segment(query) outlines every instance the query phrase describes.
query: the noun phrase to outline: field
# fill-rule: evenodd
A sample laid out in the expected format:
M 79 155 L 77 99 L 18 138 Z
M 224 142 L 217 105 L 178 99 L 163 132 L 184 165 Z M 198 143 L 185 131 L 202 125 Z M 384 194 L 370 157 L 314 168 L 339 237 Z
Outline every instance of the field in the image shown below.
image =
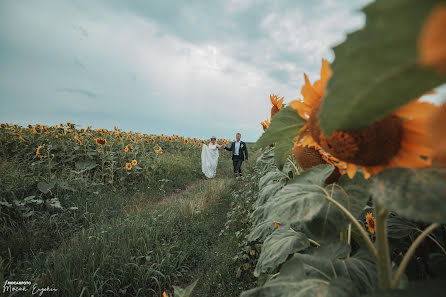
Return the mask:
M 208 180 L 202 178 L 200 158 L 202 141 L 174 136 L 153 136 L 117 131 L 76 129 L 72 123 L 55 127 L 36 125 L 25 128 L 3 124 L 0 130 L 1 146 L 0 169 L 1 221 L 0 239 L 1 262 L 0 281 L 3 285 L 6 280 L 30 280 L 42 288 L 47 286 L 58 288 L 57 292 L 44 293 L 54 296 L 114 296 L 160 296 L 165 291 L 170 292 L 173 285 L 184 286 L 199 278 L 196 296 L 234 296 L 254 284 L 254 278 L 244 274 L 243 279 L 234 277 L 239 264 L 234 258 L 239 254 L 238 235 L 248 227 L 241 222 L 234 222 L 225 229 L 227 214 L 238 198 L 237 192 L 247 187 L 256 187 L 249 181 L 254 163 L 247 163 L 245 179 L 237 180 L 232 177 L 232 165 L 229 152 L 221 151 L 217 178 Z M 133 160 L 138 164 L 130 166 Z

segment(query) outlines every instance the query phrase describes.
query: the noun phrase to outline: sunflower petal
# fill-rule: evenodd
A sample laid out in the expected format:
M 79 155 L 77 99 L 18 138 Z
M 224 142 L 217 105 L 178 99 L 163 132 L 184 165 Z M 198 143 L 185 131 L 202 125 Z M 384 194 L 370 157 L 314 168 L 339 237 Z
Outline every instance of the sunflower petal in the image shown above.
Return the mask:
M 409 119 L 425 118 L 429 118 L 431 117 L 433 112 L 435 112 L 438 108 L 437 106 L 431 103 L 427 102 L 421 102 L 417 100 L 415 100 L 399 108 L 395 113 L 397 116 L 402 118 Z
M 311 113 L 311 107 L 304 102 L 303 102 L 299 100 L 294 100 L 288 104 L 290 105 L 289 106 L 298 112 L 301 117 L 306 120 L 308 120 Z
M 304 98 L 304 102 L 308 105 L 313 107 L 318 105 L 321 97 L 314 89 L 309 80 L 307 75 L 305 73 L 304 75 L 305 83 L 303 87 L 301 89 L 301 93 Z
M 355 175 L 357 171 L 358 166 L 354 164 L 348 163 L 347 166 L 347 174 L 350 179 L 354 179 L 353 178 Z

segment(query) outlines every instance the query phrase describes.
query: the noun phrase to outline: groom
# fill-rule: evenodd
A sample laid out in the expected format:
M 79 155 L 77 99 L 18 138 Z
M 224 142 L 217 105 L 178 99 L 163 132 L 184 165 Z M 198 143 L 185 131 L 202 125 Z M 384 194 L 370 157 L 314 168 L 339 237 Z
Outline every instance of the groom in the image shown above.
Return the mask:
M 245 142 L 241 141 L 241 134 L 237 132 L 236 137 L 236 141 L 232 143 L 230 148 L 226 147 L 223 148 L 229 151 L 232 151 L 232 158 L 233 162 L 234 174 L 236 177 L 239 173 L 239 175 L 242 176 L 241 166 L 243 161 L 248 162 L 248 151 Z

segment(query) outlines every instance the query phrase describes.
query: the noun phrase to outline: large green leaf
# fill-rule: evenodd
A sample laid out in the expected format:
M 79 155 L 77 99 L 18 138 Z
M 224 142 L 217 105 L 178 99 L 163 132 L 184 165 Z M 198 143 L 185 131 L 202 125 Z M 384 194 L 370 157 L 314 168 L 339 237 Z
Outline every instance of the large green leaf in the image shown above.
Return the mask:
M 356 254 L 351 257 L 346 257 L 350 251 L 350 247 L 343 241 L 336 241 L 320 247 L 311 249 L 309 254 L 295 254 L 294 257 L 298 258 L 305 264 L 304 268 L 307 276 L 330 280 L 336 277 L 344 277 L 352 280 L 361 293 L 369 292 L 376 286 L 377 282 L 375 264 L 371 255 L 364 249 L 360 249 Z
M 273 196 L 282 188 L 283 188 L 286 183 L 286 177 L 284 173 L 274 168 L 274 170 L 270 171 L 260 178 L 259 183 L 259 196 L 254 205 L 255 209 L 256 208 L 264 204 L 269 198 Z
M 348 35 L 346 41 L 334 48 L 335 59 L 332 65 L 333 75 L 327 86 L 326 96 L 322 104 L 319 116 L 320 126 L 325 135 L 329 135 L 333 132 L 340 130 L 354 130 L 365 127 L 413 99 L 443 83 L 445 80 L 430 70 L 422 69 L 417 63 L 417 40 L 422 26 L 429 12 L 439 0 L 378 0 L 364 8 L 366 16 L 366 24 L 363 29 Z
M 293 257 L 285 263 L 283 265 L 278 276 L 270 281 L 266 282 L 264 286 L 256 288 L 244 292 L 239 296 L 244 297 L 312 297 L 316 296 L 321 297 L 355 297 L 359 296 L 358 292 L 352 284 L 350 280 L 343 278 L 336 278 L 331 281 L 328 281 L 317 278 L 306 278 L 302 262 Z
M 339 202 L 356 217 L 358 218 L 361 214 L 369 199 L 370 193 L 369 194 L 370 180 L 365 179 L 362 174 L 356 174 L 354 178 L 350 179 L 345 173 L 339 180 L 337 184 L 332 185 L 333 189 L 333 198 Z M 329 189 L 331 187 L 326 187 Z
M 309 247 L 309 242 L 307 237 L 304 233 L 297 232 L 289 228 L 289 226 L 280 226 L 266 239 L 263 245 L 258 262 L 255 269 L 254 274 L 257 278 L 262 272 L 265 273 L 270 272 L 286 261 L 289 255 Z
M 272 119 L 270 126 L 265 131 L 255 144 L 255 148 L 263 147 L 277 142 L 281 140 L 292 138 L 296 137 L 306 121 L 300 117 L 296 110 L 292 109 L 291 107 L 287 106 L 278 112 Z
M 263 241 L 267 237 L 274 232 L 275 228 L 275 223 L 272 221 L 264 221 L 255 225 L 254 227 L 249 234 L 247 238 L 250 242 L 258 240 Z
M 331 195 L 333 190 L 333 199 L 342 198 L 337 201 L 343 204 L 350 199 L 345 198 L 344 193 L 335 195 L 336 192 L 343 190 L 338 187 L 333 188 L 333 185 L 326 186 L 324 181 L 332 172 L 334 168 L 332 165 L 320 165 L 307 170 L 292 180 L 272 197 L 270 197 L 266 203 L 254 211 L 253 215 L 265 221 L 277 221 L 283 224 L 292 224 L 296 223 L 303 224 L 320 240 L 327 239 L 334 236 L 347 225 L 348 221 L 345 215 L 341 212 L 325 198 L 326 194 Z
M 282 170 L 284 165 L 286 162 L 288 157 L 291 153 L 292 149 L 294 145 L 294 142 L 292 138 L 287 138 L 279 140 L 275 144 L 274 150 L 275 152 L 274 154 L 275 158 L 275 162 L 277 166 L 280 170 Z
M 267 147 L 261 155 L 257 158 L 256 162 L 256 166 L 259 170 L 264 171 L 268 171 L 272 168 L 271 167 L 275 165 L 274 150 L 273 148 Z
M 388 218 L 387 221 L 387 232 L 388 238 L 399 239 L 406 237 L 416 229 L 417 227 L 413 222 L 398 216 L 392 213 Z
M 436 168 L 418 169 L 396 168 L 391 168 L 381 172 L 373 178 L 374 186 L 370 188 L 374 200 L 387 209 L 396 213 L 402 217 L 412 220 L 421 221 L 429 223 L 435 222 L 442 223 L 446 223 L 446 205 L 445 201 L 446 195 L 445 170 Z

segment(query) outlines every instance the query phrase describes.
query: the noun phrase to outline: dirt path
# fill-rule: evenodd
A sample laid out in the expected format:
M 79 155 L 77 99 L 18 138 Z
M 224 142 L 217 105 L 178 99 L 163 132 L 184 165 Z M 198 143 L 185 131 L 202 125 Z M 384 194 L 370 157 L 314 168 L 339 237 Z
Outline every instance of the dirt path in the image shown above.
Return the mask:
M 174 192 L 168 196 L 167 196 L 151 205 L 154 207 L 164 205 L 170 202 L 174 201 L 184 194 L 192 190 L 201 184 L 206 180 L 202 179 L 188 185 L 187 186 L 185 189 Z
M 179 190 L 173 192 L 169 195 L 165 197 L 160 200 L 154 200 L 144 195 L 139 195 L 133 199 L 130 199 L 134 202 L 130 202 L 128 205 L 124 206 L 127 213 L 130 213 L 144 211 L 151 209 L 155 209 L 164 206 L 169 203 L 176 200 L 185 194 L 199 186 L 207 180 L 201 179 L 186 186 L 186 188 L 182 190 L 178 189 Z

